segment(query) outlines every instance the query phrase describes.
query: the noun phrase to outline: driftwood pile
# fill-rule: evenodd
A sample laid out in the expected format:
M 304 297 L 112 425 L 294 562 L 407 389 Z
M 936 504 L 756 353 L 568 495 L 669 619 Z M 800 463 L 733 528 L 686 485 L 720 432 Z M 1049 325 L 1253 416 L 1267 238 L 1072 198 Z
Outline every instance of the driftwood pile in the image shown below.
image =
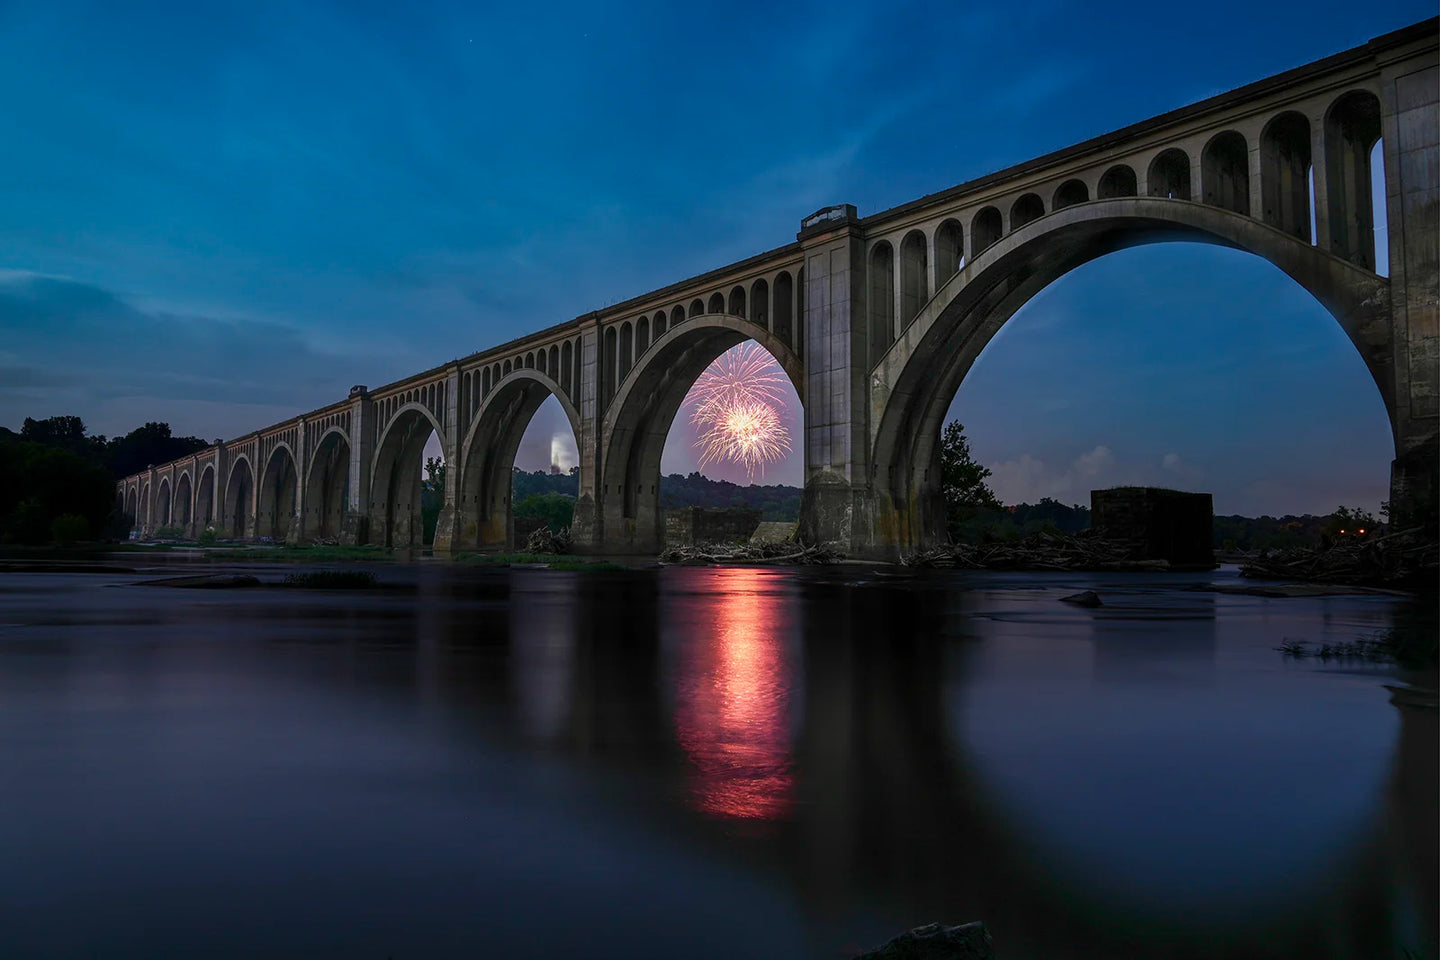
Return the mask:
M 557 533 L 553 531 L 547 526 L 542 526 L 531 532 L 527 540 L 526 552 L 533 554 L 551 554 L 555 555 L 568 554 L 572 551 L 572 541 L 570 531 L 567 526 Z
M 1241 577 L 1376 586 L 1434 585 L 1440 569 L 1440 549 L 1433 535 L 1426 535 L 1421 527 L 1379 537 L 1341 537 L 1318 546 L 1294 548 L 1277 551 L 1264 551 L 1242 564 L 1240 571 Z
M 1162 571 L 1170 569 L 1169 561 L 1140 559 L 1141 547 L 1130 541 L 1108 538 L 1093 529 L 1072 534 L 1058 533 L 1037 533 L 1016 541 L 1000 541 L 978 544 L 958 543 L 921 551 L 904 558 L 903 563 L 909 566 L 972 569 L 1082 571 Z
M 659 556 L 659 562 L 670 564 L 709 564 L 726 563 L 798 565 L 828 564 L 842 558 L 842 554 L 827 546 L 809 546 L 790 541 L 752 541 L 742 543 L 711 543 L 668 546 Z

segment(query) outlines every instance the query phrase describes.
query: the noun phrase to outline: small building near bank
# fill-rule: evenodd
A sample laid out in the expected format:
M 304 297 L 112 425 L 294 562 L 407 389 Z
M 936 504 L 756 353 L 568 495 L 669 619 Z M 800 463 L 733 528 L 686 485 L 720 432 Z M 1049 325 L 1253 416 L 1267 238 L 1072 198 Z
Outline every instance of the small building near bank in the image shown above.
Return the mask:
M 1213 546 L 1213 496 L 1208 493 L 1194 493 L 1151 487 L 1119 487 L 1091 492 L 1091 525 L 1108 539 L 1130 541 L 1140 550 L 1137 559 L 1168 561 L 1173 569 L 1207 570 L 1216 568 Z

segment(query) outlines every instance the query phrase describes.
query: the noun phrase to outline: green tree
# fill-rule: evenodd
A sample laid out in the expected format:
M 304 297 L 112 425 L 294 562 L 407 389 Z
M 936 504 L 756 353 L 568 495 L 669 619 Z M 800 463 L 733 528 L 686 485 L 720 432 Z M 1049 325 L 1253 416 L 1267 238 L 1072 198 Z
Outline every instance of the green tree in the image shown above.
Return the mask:
M 71 451 L 38 443 L 6 440 L 0 443 L 0 542 L 40 544 L 50 541 L 54 519 L 69 514 L 83 518 L 88 530 L 101 530 L 114 505 L 115 490 L 113 481 L 100 466 Z
M 123 437 L 114 438 L 106 445 L 105 458 L 107 466 L 115 478 L 119 479 L 144 471 L 151 465 L 161 465 L 206 448 L 211 444 L 196 437 L 172 437 L 170 424 L 163 422 L 148 422 Z
M 574 498 L 561 493 L 547 492 L 527 495 L 515 503 L 514 513 L 517 518 L 543 519 L 552 531 L 557 532 L 570 526 L 573 520 Z
M 422 543 L 433 543 L 439 515 L 444 502 L 447 463 L 440 457 L 430 457 L 424 462 L 425 477 L 422 481 L 421 499 L 422 517 Z
M 985 481 L 992 475 L 990 470 L 973 459 L 963 426 L 959 421 L 949 421 L 942 430 L 940 453 L 940 476 L 947 516 L 947 525 L 952 537 L 957 537 L 962 526 L 983 510 L 998 510 L 1002 506 Z

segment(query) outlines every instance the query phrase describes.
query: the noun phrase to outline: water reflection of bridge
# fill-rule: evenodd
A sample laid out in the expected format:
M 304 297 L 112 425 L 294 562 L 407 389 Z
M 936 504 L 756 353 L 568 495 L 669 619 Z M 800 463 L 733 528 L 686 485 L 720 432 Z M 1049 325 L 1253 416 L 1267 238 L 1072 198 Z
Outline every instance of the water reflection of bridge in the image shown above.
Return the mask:
M 760 865 L 789 871 L 809 910 L 824 921 L 876 910 L 899 926 L 931 919 L 984 918 L 1000 935 L 1007 957 L 1217 956 L 1346 957 L 1394 955 L 1399 938 L 1436 937 L 1436 731 L 1432 719 L 1404 709 L 1385 802 L 1360 836 L 1332 838 L 1343 881 L 1307 885 L 1298 877 L 1260 911 L 1214 914 L 1186 902 L 1181 888 L 1170 910 L 1151 911 L 1054 870 L 955 728 L 954 692 L 974 667 L 977 647 L 966 635 L 963 614 L 972 600 L 943 582 L 857 587 L 825 575 L 805 584 L 759 571 L 686 571 L 680 577 L 535 578 L 489 581 L 478 599 L 468 586 L 422 604 L 419 676 L 450 707 L 491 711 L 501 705 L 519 735 L 603 765 L 658 779 L 697 812 L 691 830 Z M 1214 615 L 1200 602 L 1179 632 L 1181 658 L 1214 656 Z M 1132 663 L 1101 641 L 1091 652 L 1098 677 Z M 1397 888 L 1413 897 L 1415 916 L 1396 916 Z

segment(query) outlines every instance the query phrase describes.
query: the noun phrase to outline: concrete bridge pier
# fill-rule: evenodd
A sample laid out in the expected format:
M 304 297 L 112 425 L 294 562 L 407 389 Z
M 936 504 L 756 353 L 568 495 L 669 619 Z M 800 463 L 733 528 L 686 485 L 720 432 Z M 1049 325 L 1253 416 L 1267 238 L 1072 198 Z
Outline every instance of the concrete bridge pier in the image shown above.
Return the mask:
M 837 543 L 847 552 L 858 552 L 871 540 L 875 511 L 874 489 L 870 483 L 868 428 L 868 332 L 864 304 L 864 237 L 855 206 L 847 204 L 829 208 L 803 220 L 798 237 L 804 251 L 800 313 L 806 378 L 804 436 L 805 485 L 801 503 L 800 536 L 809 543 Z
M 352 391 L 348 437 L 349 461 L 345 506 L 339 538 L 342 544 L 353 546 L 369 543 L 369 515 L 367 509 L 370 500 L 371 468 L 376 427 L 376 415 L 375 404 L 366 391 L 362 388 Z

